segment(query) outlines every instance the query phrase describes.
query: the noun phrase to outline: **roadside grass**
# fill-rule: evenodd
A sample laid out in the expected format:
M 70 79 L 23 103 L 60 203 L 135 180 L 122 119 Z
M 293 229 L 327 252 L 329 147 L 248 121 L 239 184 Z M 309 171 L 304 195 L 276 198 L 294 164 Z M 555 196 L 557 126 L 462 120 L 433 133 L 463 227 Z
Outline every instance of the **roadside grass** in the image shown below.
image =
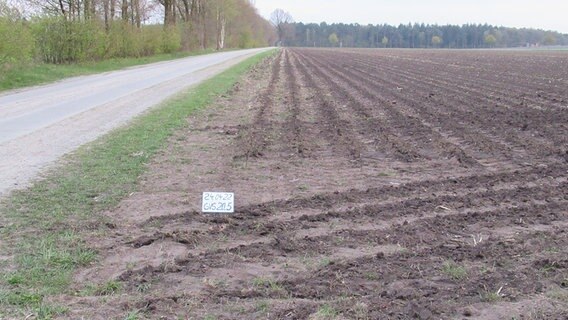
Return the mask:
M 96 262 L 97 253 L 90 249 L 86 239 L 88 235 L 104 237 L 105 231 L 112 226 L 100 213 L 111 208 L 137 189 L 137 182 L 141 174 L 145 172 L 149 161 L 158 150 L 163 147 L 174 131 L 186 125 L 186 118 L 192 113 L 209 105 L 216 97 L 229 91 L 240 77 L 253 65 L 273 54 L 273 50 L 252 57 L 163 104 L 134 119 L 129 126 L 117 129 L 94 142 L 80 148 L 73 154 L 65 158 L 65 163 L 52 171 L 28 189 L 13 192 L 11 196 L 0 203 L 0 296 L 0 319 L 7 317 L 25 317 L 31 314 L 37 319 L 47 319 L 65 312 L 65 308 L 47 303 L 48 297 L 65 293 L 71 293 L 72 275 L 76 268 Z M 111 294 L 121 289 L 119 284 L 108 283 L 94 289 L 100 294 Z
M 205 54 L 214 52 L 211 50 L 204 50 L 190 53 L 184 52 L 169 54 L 162 54 L 148 57 L 132 58 L 111 59 L 94 62 L 88 62 L 73 64 L 64 64 L 60 65 L 40 63 L 34 63 L 19 65 L 0 66 L 0 93 L 1 91 L 48 83 L 70 77 L 112 71 L 134 66 L 182 58 L 192 56 Z

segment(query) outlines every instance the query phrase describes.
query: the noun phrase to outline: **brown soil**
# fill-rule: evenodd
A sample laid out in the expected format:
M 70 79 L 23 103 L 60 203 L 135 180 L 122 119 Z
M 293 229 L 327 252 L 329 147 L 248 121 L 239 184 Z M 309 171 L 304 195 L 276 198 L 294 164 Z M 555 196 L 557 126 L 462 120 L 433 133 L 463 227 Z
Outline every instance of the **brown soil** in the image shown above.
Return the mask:
M 188 127 L 172 136 L 169 145 L 152 162 L 139 190 L 106 215 L 112 223 L 108 233 L 91 239 L 101 256 L 101 262 L 76 274 L 77 296 L 63 296 L 56 299 L 70 308 L 68 318 L 112 319 L 136 312 L 142 319 L 568 319 L 568 54 L 560 52 L 377 50 L 329 50 L 287 49 L 253 69 L 226 97 L 221 97 L 213 107 L 188 119 Z M 202 191 L 235 191 L 237 211 L 232 215 L 200 214 L 200 199 Z M 111 280 L 121 282 L 122 290 L 111 296 L 88 295 L 84 288 L 90 284 L 103 284 Z

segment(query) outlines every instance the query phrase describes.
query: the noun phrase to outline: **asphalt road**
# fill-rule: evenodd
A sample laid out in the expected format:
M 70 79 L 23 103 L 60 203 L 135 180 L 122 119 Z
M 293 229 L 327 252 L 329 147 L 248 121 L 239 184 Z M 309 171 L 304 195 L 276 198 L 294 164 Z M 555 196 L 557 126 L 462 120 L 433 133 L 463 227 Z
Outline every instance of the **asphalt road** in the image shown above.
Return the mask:
M 253 49 L 218 53 L 180 59 L 100 74 L 73 78 L 47 85 L 8 92 L 0 94 L 0 196 L 6 195 L 9 191 L 26 186 L 54 163 L 63 155 L 117 127 L 126 124 L 131 118 L 156 105 L 180 91 L 198 83 L 257 53 L 268 49 Z

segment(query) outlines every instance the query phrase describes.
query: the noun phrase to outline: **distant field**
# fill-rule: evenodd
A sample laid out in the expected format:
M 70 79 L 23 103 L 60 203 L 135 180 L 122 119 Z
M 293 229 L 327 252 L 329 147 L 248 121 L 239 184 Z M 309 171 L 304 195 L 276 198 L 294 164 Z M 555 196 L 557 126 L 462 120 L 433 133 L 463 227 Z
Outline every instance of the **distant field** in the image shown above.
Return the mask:
M 519 50 L 538 51 L 563 51 L 568 50 L 568 46 L 543 46 L 539 47 L 527 47 L 509 48 L 504 50 Z

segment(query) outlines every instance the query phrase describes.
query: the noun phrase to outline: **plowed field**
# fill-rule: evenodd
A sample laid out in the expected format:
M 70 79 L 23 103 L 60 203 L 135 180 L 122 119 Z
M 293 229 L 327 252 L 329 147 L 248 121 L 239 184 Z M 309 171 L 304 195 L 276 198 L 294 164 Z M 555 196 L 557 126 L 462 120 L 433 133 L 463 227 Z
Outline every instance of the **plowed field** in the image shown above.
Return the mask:
M 103 258 L 99 263 L 76 274 L 77 297 L 59 297 L 70 309 L 69 318 L 123 318 L 128 314 L 150 319 L 339 319 L 568 319 L 568 52 L 285 49 L 250 72 L 227 97 L 220 97 L 215 106 L 188 120 L 188 128 L 177 133 L 151 165 L 139 189 L 108 215 L 108 232 L 91 240 Z M 200 214 L 200 199 L 202 191 L 233 191 L 237 199 L 235 215 Z M 84 291 L 86 287 L 110 282 L 117 288 L 110 297 L 105 290 Z

